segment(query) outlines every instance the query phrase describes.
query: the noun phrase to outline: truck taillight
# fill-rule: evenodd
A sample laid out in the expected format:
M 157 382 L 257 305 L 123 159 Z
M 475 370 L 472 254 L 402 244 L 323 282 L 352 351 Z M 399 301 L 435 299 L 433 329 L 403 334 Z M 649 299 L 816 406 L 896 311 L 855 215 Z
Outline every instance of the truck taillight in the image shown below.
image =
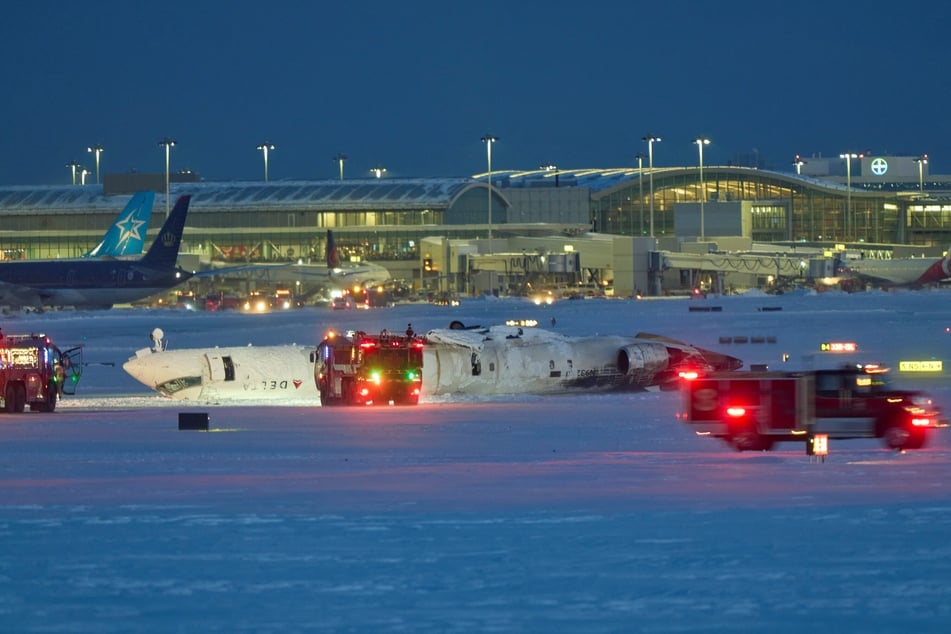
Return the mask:
M 929 418 L 912 418 L 910 423 L 914 426 L 919 427 L 926 427 L 932 425 L 932 420 Z
M 683 370 L 678 373 L 680 378 L 688 381 L 692 381 L 697 379 L 700 375 L 698 371 L 694 370 Z
M 741 406 L 729 406 L 726 410 L 727 415 L 734 418 L 737 418 L 745 416 L 746 412 L 745 408 Z

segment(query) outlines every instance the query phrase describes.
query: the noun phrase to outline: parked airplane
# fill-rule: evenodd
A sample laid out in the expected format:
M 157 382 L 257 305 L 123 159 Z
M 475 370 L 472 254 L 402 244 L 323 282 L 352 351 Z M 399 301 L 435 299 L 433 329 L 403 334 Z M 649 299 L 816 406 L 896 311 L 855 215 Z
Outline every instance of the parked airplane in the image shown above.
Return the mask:
M 197 277 L 239 277 L 243 281 L 249 279 L 264 285 L 295 285 L 298 281 L 306 288 L 321 286 L 343 289 L 358 285 L 383 282 L 390 278 L 390 273 L 385 267 L 367 262 L 340 264 L 334 236 L 332 230 L 327 230 L 327 249 L 325 261 L 319 264 L 311 264 L 302 262 L 256 263 L 234 266 L 214 262 L 212 269 L 198 273 Z
M 943 258 L 895 258 L 888 260 L 866 259 L 850 261 L 843 268 L 844 273 L 879 285 L 891 287 L 919 287 L 937 283 L 951 277 L 951 248 Z
M 25 260 L 0 262 L 0 305 L 22 307 L 70 306 L 84 308 L 108 308 L 115 304 L 139 300 L 169 289 L 187 280 L 191 274 L 177 267 L 176 263 L 191 196 L 181 196 L 145 255 L 137 259 L 113 259 L 87 258 L 33 261 Z
M 588 391 L 628 390 L 675 386 L 680 370 L 733 370 L 742 366 L 741 360 L 657 335 L 568 337 L 555 332 L 519 327 L 465 328 L 455 321 L 452 328 L 429 331 L 423 351 L 422 398 L 449 395 L 547 394 L 571 390 Z M 314 347 L 284 346 L 183 349 L 168 352 L 163 344 L 139 350 L 122 368 L 144 385 L 176 400 L 210 401 L 316 399 Z
M 148 229 L 155 195 L 153 191 L 135 193 L 120 213 L 113 224 L 98 245 L 82 256 L 87 258 L 102 257 L 122 257 L 137 256 L 141 254 L 144 248 L 146 234 Z

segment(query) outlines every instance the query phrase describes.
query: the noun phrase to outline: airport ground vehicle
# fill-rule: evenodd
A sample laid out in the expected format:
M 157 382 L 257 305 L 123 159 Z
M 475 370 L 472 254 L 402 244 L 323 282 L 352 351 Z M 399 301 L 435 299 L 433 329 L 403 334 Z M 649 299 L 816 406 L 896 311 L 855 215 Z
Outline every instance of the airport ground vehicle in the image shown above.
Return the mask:
M 417 405 L 422 385 L 423 341 L 410 332 L 404 335 L 392 334 L 385 330 L 377 335 L 370 335 L 364 332 L 350 332 L 344 335 L 329 333 L 317 348 L 315 368 L 315 380 L 323 406 L 342 405 L 398 404 L 407 405 Z
M 877 365 L 851 365 L 833 369 L 797 372 L 723 372 L 683 380 L 684 401 L 680 418 L 699 434 L 720 438 L 738 450 L 768 450 L 778 441 L 810 441 L 819 433 L 830 439 L 882 438 L 885 445 L 893 449 L 915 449 L 923 447 L 931 430 L 947 425 L 938 406 L 923 392 L 895 389 L 887 379 L 887 370 Z
M 21 413 L 28 404 L 31 411 L 53 412 L 61 394 L 74 394 L 81 373 L 82 363 L 82 347 L 75 347 L 63 352 L 51 342 L 50 338 L 42 334 L 16 335 L 0 335 L 0 411 L 8 413 Z

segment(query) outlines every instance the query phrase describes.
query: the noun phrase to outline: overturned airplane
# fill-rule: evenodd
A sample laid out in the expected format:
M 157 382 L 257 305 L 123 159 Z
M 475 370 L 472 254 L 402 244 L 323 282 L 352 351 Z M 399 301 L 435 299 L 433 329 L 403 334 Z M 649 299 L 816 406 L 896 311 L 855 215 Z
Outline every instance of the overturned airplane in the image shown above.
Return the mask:
M 680 372 L 692 370 L 703 372 L 738 369 L 743 364 L 739 359 L 700 348 L 666 337 L 641 333 L 633 337 L 602 335 L 579 337 L 569 337 L 553 331 L 517 326 L 467 327 L 454 321 L 450 328 L 433 330 L 425 334 L 423 374 L 423 395 L 459 394 L 489 395 L 506 394 L 543 394 L 577 390 L 600 391 L 620 390 L 637 391 L 653 387 L 676 388 Z
M 556 332 L 520 326 L 467 327 L 454 321 L 449 328 L 430 330 L 424 337 L 421 400 L 434 396 L 469 395 L 546 394 L 570 391 L 638 391 L 650 388 L 676 388 L 680 372 L 736 370 L 743 365 L 739 359 L 657 335 L 569 337 Z M 140 350 L 122 366 L 127 373 L 148 387 L 174 399 L 206 402 L 319 399 L 315 378 L 316 348 L 297 345 L 167 350 L 163 344 Z

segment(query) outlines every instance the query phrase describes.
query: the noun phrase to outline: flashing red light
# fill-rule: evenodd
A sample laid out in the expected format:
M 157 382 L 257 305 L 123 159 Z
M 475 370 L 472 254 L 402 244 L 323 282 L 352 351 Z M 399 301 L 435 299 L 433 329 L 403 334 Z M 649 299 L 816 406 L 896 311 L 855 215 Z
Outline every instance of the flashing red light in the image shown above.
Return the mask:
M 370 392 L 370 390 L 369 389 L 364 387 L 360 391 L 360 395 L 364 397 L 368 396 Z
M 731 406 L 726 409 L 727 415 L 731 417 L 737 418 L 745 416 L 746 412 L 745 408 L 741 406 Z
M 686 370 L 678 372 L 679 377 L 685 380 L 690 381 L 696 380 L 700 375 L 698 371 L 694 370 Z
M 359 344 L 361 348 L 368 349 L 373 348 L 377 345 L 374 342 L 370 341 L 363 341 Z
M 931 419 L 927 418 L 912 418 L 911 422 L 913 426 L 918 427 L 925 427 L 931 425 Z
M 419 388 L 415 388 L 412 390 L 412 394 L 415 396 L 419 396 L 420 394 L 420 390 Z

